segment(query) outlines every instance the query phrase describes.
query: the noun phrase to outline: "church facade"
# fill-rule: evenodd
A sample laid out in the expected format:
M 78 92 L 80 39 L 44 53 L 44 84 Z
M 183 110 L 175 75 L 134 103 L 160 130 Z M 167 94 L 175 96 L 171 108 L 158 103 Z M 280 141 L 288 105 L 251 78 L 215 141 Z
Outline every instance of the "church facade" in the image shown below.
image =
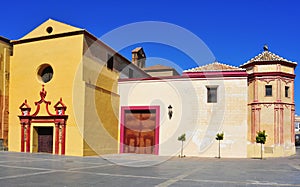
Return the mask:
M 85 30 L 74 27 L 52 20 L 48 20 L 19 40 L 12 41 L 13 51 L 11 58 L 9 107 L 11 111 L 9 117 L 9 130 L 8 147 L 10 151 L 33 152 L 46 152 L 56 154 L 76 155 L 81 156 L 89 155 L 118 153 L 118 120 L 119 98 L 116 81 L 121 77 L 127 76 L 131 67 L 134 76 L 138 77 L 146 74 L 114 51 Z
M 217 133 L 224 132 L 224 139 L 221 143 L 222 157 L 259 157 L 261 146 L 255 143 L 256 132 L 264 129 L 268 137 L 263 151 L 266 157 L 288 156 L 295 153 L 294 117 L 295 113 L 294 92 L 294 84 L 296 63 L 285 59 L 271 52 L 265 47 L 263 52 L 239 67 L 235 67 L 217 62 L 184 71 L 182 75 L 174 74 L 166 76 L 166 67 L 161 71 L 164 76 L 160 76 L 160 69 L 155 68 L 155 77 L 145 72 L 146 55 L 142 47 L 132 50 L 132 62 L 127 59 L 85 30 L 49 19 L 19 40 L 1 39 L 1 72 L 0 76 L 2 117 L 1 128 L 1 137 L 10 151 L 25 152 L 43 152 L 55 154 L 80 156 L 129 153 L 134 154 L 148 154 L 168 156 L 179 155 L 181 143 L 177 139 L 179 135 L 186 134 L 183 153 L 187 156 L 217 157 L 219 144 L 215 139 Z

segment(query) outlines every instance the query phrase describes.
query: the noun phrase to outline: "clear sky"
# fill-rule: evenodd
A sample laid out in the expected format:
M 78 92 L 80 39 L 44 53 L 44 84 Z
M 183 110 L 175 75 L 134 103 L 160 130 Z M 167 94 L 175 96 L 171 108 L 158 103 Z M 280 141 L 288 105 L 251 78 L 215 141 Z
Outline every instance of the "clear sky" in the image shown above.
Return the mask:
M 121 0 L 107 1 L 64 1 L 60 0 L 42 1 L 27 1 L 5 1 L 1 2 L 1 14 L 0 35 L 10 39 L 19 39 L 40 24 L 50 18 L 70 24 L 87 30 L 99 38 L 106 33 L 114 29 L 127 24 L 144 21 L 160 21 L 175 24 L 188 30 L 202 39 L 212 52 L 217 60 L 223 63 L 238 66 L 244 63 L 261 52 L 264 44 L 268 44 L 269 50 L 289 60 L 300 63 L 300 1 L 294 0 L 198 0 L 189 1 L 155 0 L 150 1 L 134 0 L 127 1 Z M 163 58 L 173 62 L 183 69 L 191 68 L 195 66 L 191 60 L 183 54 L 167 46 L 150 44 L 144 43 L 143 45 L 147 56 Z M 295 98 L 296 102 L 296 113 L 300 116 L 300 90 L 300 66 L 296 70 Z M 131 58 L 130 49 L 122 49 L 121 53 L 128 58 Z

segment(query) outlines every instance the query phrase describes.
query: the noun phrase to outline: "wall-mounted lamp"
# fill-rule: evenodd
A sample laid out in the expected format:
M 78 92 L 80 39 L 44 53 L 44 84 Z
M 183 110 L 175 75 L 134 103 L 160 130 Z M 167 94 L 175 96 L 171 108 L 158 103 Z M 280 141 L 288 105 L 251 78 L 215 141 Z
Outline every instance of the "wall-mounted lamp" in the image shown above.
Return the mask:
M 173 114 L 173 109 L 172 111 L 173 108 L 170 104 L 168 107 L 168 111 L 169 119 L 171 119 Z

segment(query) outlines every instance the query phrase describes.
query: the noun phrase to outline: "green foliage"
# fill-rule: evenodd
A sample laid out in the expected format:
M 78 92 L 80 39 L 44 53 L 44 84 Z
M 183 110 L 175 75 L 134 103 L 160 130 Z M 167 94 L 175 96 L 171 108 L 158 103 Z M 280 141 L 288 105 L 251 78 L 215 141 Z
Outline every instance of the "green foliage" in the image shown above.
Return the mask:
M 215 139 L 219 141 L 219 155 L 218 157 L 220 160 L 221 156 L 221 152 L 220 145 L 220 141 L 224 139 L 224 132 L 220 133 L 218 133 L 216 134 L 216 138 Z
M 186 141 L 186 134 L 185 133 L 183 134 L 182 135 L 178 137 L 178 141 Z
M 262 145 L 265 144 L 267 136 L 265 133 L 265 130 L 257 132 L 256 141 L 256 143 L 260 143 L 261 145 L 261 159 L 263 159 L 263 154 Z
M 257 132 L 256 140 L 256 144 L 257 143 L 265 144 L 267 136 L 265 133 L 265 130 Z
M 216 140 L 223 140 L 224 138 L 224 132 L 220 133 L 217 133 L 216 138 Z
M 181 149 L 181 154 L 178 156 L 181 158 L 185 157 L 185 155 L 183 155 L 183 142 L 186 141 L 186 134 L 185 133 L 183 134 L 182 135 L 178 137 L 178 141 L 181 141 L 182 142 Z

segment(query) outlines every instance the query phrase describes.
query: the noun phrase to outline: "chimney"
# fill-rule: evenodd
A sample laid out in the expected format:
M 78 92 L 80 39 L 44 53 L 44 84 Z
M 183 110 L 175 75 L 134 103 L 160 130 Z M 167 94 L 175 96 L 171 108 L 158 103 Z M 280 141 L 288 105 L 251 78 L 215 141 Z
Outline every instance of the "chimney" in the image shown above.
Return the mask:
M 140 68 L 144 68 L 145 67 L 146 57 L 146 56 L 142 47 L 138 47 L 133 50 L 132 51 L 132 63 L 136 65 L 136 66 Z

